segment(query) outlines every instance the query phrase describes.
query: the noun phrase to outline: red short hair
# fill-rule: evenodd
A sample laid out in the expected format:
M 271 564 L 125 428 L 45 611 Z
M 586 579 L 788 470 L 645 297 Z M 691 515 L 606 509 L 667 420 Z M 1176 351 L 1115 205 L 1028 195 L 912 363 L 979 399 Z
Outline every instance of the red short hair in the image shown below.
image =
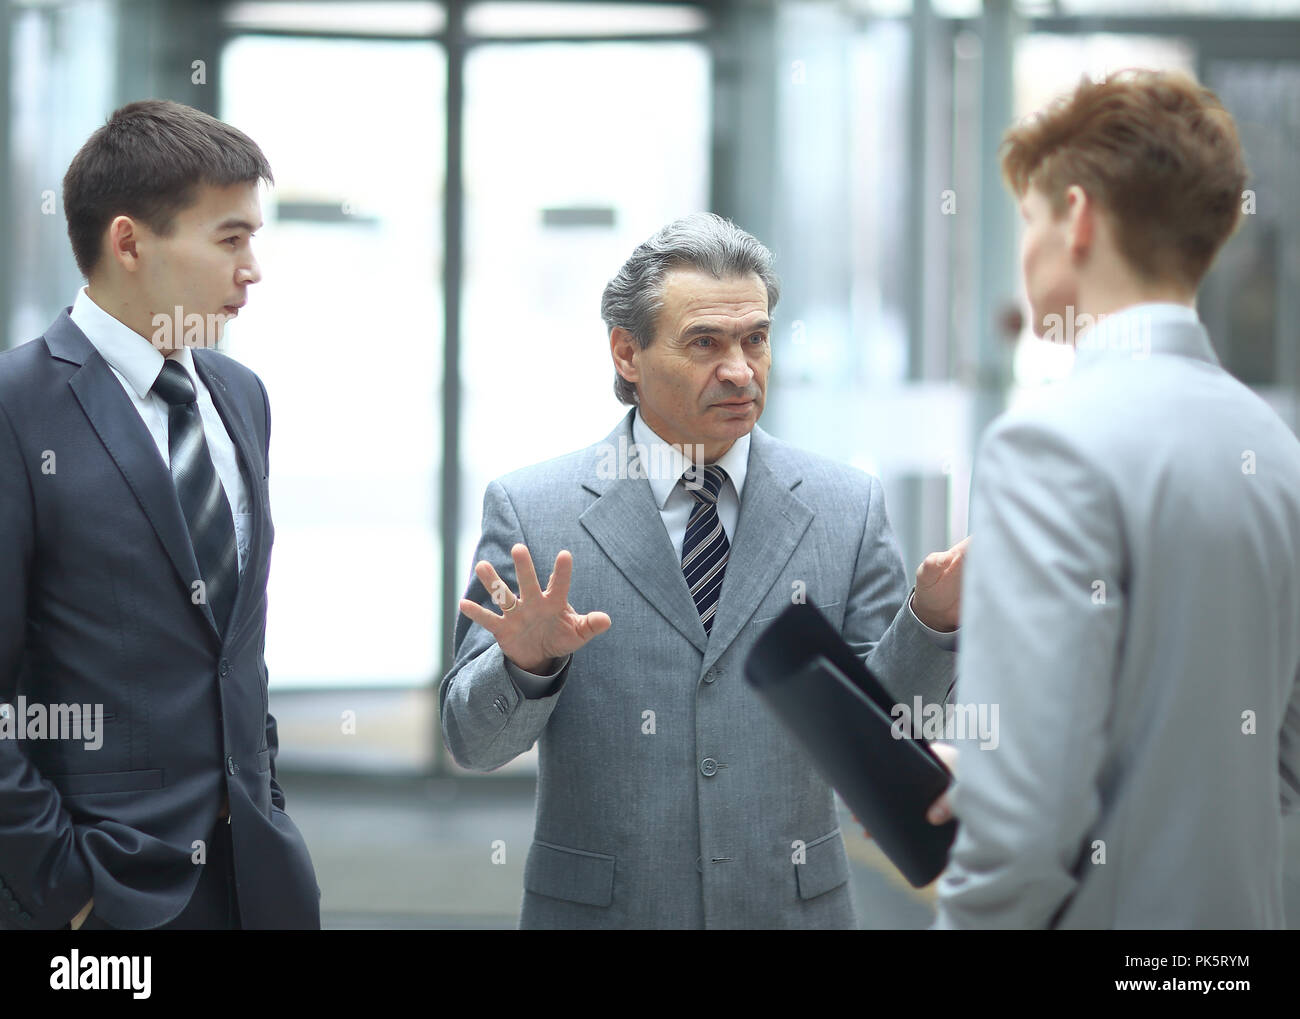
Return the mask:
M 1108 213 L 1120 251 L 1136 273 L 1150 281 L 1174 282 L 1196 290 L 1217 253 L 1238 224 L 1247 172 L 1235 123 L 1215 94 L 1180 73 L 1134 69 L 1115 73 L 1098 82 L 1084 78 L 1072 94 L 1057 99 L 1034 116 L 1009 130 L 1003 141 L 1001 163 L 1005 180 L 1019 198 L 1032 186 L 1047 196 L 1057 217 L 1065 213 L 1065 190 L 1077 184 Z

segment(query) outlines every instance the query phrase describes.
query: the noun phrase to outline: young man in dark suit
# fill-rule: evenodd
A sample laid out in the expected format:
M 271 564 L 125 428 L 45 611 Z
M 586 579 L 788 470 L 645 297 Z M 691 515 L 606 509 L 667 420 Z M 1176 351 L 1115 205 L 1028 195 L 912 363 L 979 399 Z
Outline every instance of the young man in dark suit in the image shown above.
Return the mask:
M 77 153 L 64 180 L 64 201 L 73 253 L 88 284 L 39 338 L 0 355 L 0 699 L 8 705 L 1 727 L 0 754 L 0 925 L 28 928 L 319 928 L 319 890 L 305 841 L 287 813 L 275 773 L 276 725 L 268 710 L 264 649 L 268 563 L 274 533 L 268 502 L 269 403 L 258 376 L 213 348 L 261 275 L 249 239 L 261 225 L 258 184 L 272 175 L 261 149 L 244 134 L 196 110 L 171 102 L 144 100 L 118 109 Z

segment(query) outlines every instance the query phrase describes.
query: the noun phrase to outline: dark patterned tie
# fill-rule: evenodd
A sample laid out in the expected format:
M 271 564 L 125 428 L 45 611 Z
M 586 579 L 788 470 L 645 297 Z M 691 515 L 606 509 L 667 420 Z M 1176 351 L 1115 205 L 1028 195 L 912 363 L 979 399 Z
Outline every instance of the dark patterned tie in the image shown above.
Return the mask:
M 151 390 L 169 404 L 169 429 L 168 442 L 171 474 L 192 542 L 206 598 L 219 632 L 224 633 L 235 598 L 238 581 L 238 563 L 236 539 L 231 510 L 205 441 L 195 388 L 185 368 L 174 360 L 168 358 Z
M 710 635 L 729 552 L 729 543 L 717 512 L 717 498 L 728 476 L 720 466 L 704 466 L 702 487 L 699 482 L 698 467 L 689 468 L 681 481 L 696 501 L 688 522 L 682 546 L 682 567 L 685 579 L 706 631 Z

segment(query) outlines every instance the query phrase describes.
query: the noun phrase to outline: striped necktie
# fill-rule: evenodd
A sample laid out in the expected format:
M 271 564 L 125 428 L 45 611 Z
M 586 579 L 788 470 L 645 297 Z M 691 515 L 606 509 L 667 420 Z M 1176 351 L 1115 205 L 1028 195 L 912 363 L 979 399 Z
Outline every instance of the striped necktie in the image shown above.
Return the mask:
M 710 635 L 729 552 L 729 542 L 717 512 L 717 499 L 728 474 L 720 466 L 704 466 L 702 486 L 698 484 L 698 468 L 692 467 L 683 476 L 682 483 L 696 501 L 688 522 L 682 546 L 682 567 L 685 579 L 706 631 Z
M 238 564 L 236 538 L 230 506 L 206 444 L 194 386 L 185 368 L 173 359 L 167 359 L 151 390 L 169 404 L 169 427 L 168 438 L 170 471 L 188 528 L 204 588 L 205 600 L 210 608 L 219 633 L 224 633 L 235 598 L 238 581 Z

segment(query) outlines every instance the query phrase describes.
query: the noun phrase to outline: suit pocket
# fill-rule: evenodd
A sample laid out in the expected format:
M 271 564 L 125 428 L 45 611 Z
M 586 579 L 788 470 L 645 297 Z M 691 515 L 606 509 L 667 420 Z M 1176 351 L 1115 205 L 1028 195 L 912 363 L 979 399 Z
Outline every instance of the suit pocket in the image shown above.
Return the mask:
M 528 891 L 558 899 L 607 908 L 611 903 L 615 868 L 615 856 L 565 847 L 535 840 L 530 849 L 524 872 L 524 887 Z
M 815 602 L 817 608 L 834 625 L 841 614 L 838 609 L 841 603 L 839 600 L 825 604 Z M 760 617 L 751 619 L 749 626 L 764 626 L 772 622 L 779 617 L 784 610 L 784 605 L 780 612 L 766 614 Z
M 811 899 L 837 888 L 846 883 L 850 876 L 841 832 L 838 828 L 832 832 L 813 841 L 805 846 L 805 862 L 795 865 L 799 897 L 803 899 Z
M 163 773 L 161 768 L 109 773 L 89 773 L 46 776 L 64 797 L 94 794 L 132 792 L 159 789 L 163 787 Z

